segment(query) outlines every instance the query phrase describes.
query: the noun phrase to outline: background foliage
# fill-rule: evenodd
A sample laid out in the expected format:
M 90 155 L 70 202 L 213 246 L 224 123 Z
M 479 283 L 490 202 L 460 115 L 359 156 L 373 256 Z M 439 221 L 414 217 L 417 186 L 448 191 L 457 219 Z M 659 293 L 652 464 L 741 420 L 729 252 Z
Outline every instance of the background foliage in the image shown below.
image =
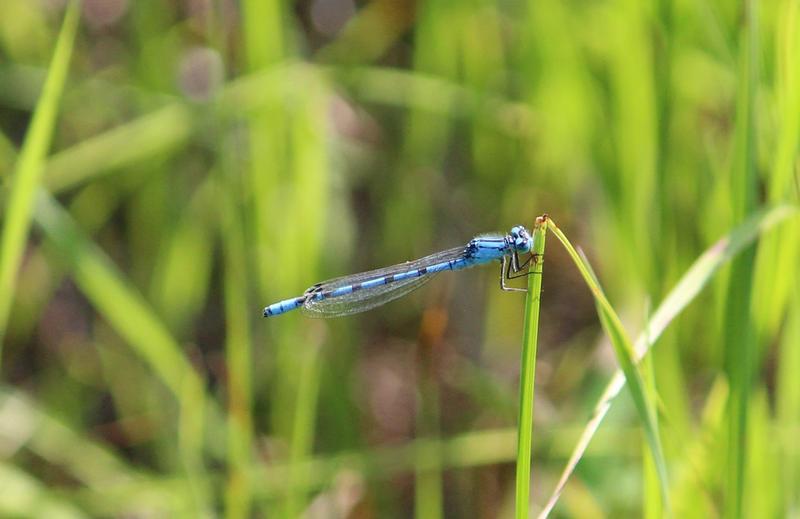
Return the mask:
M 371 0 L 133 2 L 125 0 L 86 0 L 70 9 L 59 1 L 3 0 L 0 4 L 0 210 L 3 233 L 0 260 L 0 512 L 20 516 L 176 515 L 402 517 L 507 517 L 513 508 L 522 297 L 499 292 L 494 268 L 441 276 L 419 293 L 365 314 L 323 323 L 292 314 L 264 322 L 262 306 L 296 294 L 318 280 L 389 264 L 460 244 L 476 233 L 532 224 L 535 216 L 547 211 L 590 258 L 610 300 L 630 331 L 641 332 L 650 312 L 704 249 L 761 207 L 798 200 L 800 120 L 800 5 L 796 0 L 728 2 L 670 0 L 530 1 Z M 675 516 L 771 517 L 800 515 L 800 274 L 800 224 L 795 217 L 737 257 L 660 338 L 642 371 L 657 397 Z M 562 248 L 550 245 L 543 280 L 531 489 L 532 510 L 542 508 L 616 363 L 596 316 L 591 296 Z M 659 485 L 628 395 L 619 399 L 577 469 L 554 512 L 566 517 L 661 515 Z

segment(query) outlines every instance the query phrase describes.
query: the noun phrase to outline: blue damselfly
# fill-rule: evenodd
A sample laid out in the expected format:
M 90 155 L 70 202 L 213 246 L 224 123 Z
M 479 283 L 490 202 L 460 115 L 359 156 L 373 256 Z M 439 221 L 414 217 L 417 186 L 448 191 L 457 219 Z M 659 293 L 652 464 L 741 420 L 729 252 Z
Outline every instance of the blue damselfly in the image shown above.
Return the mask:
M 330 280 L 313 285 L 300 296 L 278 302 L 266 307 L 263 312 L 264 317 L 270 317 L 300 308 L 308 315 L 318 317 L 335 317 L 365 311 L 397 298 L 419 287 L 439 272 L 460 270 L 496 261 L 501 263 L 500 282 L 502 290 L 526 291 L 505 286 L 505 280 L 514 278 L 527 267 L 533 255 L 521 263 L 519 255 L 531 253 L 532 239 L 528 230 L 522 226 L 514 226 L 507 235 L 493 234 L 477 236 L 463 246 L 436 253 L 417 260 Z

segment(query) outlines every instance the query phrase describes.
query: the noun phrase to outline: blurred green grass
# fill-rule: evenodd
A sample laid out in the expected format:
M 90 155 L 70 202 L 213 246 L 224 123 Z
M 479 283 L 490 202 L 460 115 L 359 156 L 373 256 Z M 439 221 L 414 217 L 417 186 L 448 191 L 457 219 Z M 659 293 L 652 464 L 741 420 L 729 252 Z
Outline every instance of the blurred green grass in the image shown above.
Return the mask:
M 351 517 L 507 517 L 513 514 L 516 406 L 523 301 L 497 290 L 494 269 L 441 277 L 420 293 L 362 315 L 325 323 L 290 314 L 265 323 L 259 309 L 322 279 L 388 264 L 460 244 L 477 232 L 505 230 L 547 211 L 587 254 L 628 333 L 643 329 L 649 304 L 655 307 L 705 249 L 760 209 L 800 199 L 800 6 L 794 1 L 732 3 L 607 0 L 600 2 L 415 2 L 319 0 L 305 2 L 167 3 L 83 0 L 72 56 L 53 58 L 66 11 L 59 3 L 6 0 L 0 5 L 0 199 L 3 234 L 3 300 L 9 309 L 0 365 L 0 490 L 0 513 L 21 516 L 317 516 L 323 509 Z M 800 224 L 796 217 L 774 228 L 723 271 L 658 339 L 650 357 L 673 508 L 680 517 L 788 517 L 800 510 L 800 386 L 795 375 L 800 362 Z M 533 442 L 532 511 L 541 510 L 616 364 L 588 293 L 563 252 L 550 245 L 542 300 Z M 554 513 L 577 517 L 660 515 L 660 497 L 632 400 L 615 404 L 565 490 Z M 60 103 L 44 83 L 69 66 Z M 15 185 L 26 176 L 25 203 L 14 202 Z M 36 223 L 19 237 L 19 217 Z M 50 140 L 42 117 L 55 121 Z

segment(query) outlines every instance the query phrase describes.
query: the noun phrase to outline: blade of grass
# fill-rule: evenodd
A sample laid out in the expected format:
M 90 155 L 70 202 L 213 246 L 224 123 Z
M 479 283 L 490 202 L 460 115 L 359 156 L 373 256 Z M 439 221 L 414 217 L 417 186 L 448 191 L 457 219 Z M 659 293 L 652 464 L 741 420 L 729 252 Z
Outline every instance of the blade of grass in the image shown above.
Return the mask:
M 634 349 L 619 318 L 594 277 L 589 266 L 581 257 L 554 222 L 550 220 L 551 229 L 573 259 L 587 284 L 593 292 L 601 321 L 610 339 L 619 363 L 629 385 L 630 392 L 638 412 L 660 481 L 662 504 L 669 515 L 671 507 L 669 503 L 667 470 L 656 419 L 655 406 L 652 396 L 646 391 L 643 380 L 634 360 Z
M 226 344 L 228 408 L 227 423 L 228 469 L 229 473 L 225 495 L 225 516 L 230 519 L 250 517 L 251 513 L 251 483 L 248 477 L 247 468 L 251 462 L 253 432 L 252 399 L 252 354 L 247 292 L 246 240 L 240 211 L 242 196 L 242 191 L 228 145 L 222 149 L 220 154 L 223 163 L 217 175 L 219 192 L 223 194 L 220 219 L 221 223 L 220 236 L 223 245 L 225 301 Z
M 52 193 L 61 192 L 89 182 L 105 174 L 109 174 L 153 157 L 178 152 L 195 133 L 207 131 L 204 125 L 200 124 L 191 106 L 181 102 L 173 102 L 84 140 L 53 155 L 45 166 L 43 182 Z M 290 63 L 240 77 L 227 83 L 220 93 L 218 104 L 224 108 L 218 111 L 218 115 L 234 118 L 249 114 L 288 91 L 301 79 L 297 76 L 312 67 Z
M 67 8 L 43 90 L 34 112 L 30 127 L 22 147 L 13 177 L 11 190 L 3 220 L 2 240 L 0 244 L 0 360 L 2 356 L 2 346 L 12 301 L 14 297 L 17 275 L 25 247 L 27 235 L 30 227 L 35 195 L 40 179 L 42 167 L 51 142 L 59 103 L 66 79 L 79 19 L 79 1 L 72 1 Z
M 202 379 L 183 355 L 179 345 L 141 297 L 126 281 L 104 253 L 85 236 L 66 212 L 43 191 L 37 199 L 36 221 L 72 269 L 74 279 L 85 295 L 116 330 L 152 368 L 166 386 L 174 393 L 181 409 L 178 421 L 178 446 L 198 509 L 207 509 L 208 492 L 198 486 L 204 472 L 202 460 L 204 424 L 204 411 L 210 408 L 204 393 Z
M 516 519 L 524 519 L 529 516 L 530 504 L 529 496 L 531 483 L 530 478 L 534 395 L 535 363 L 536 358 L 544 251 L 548 220 L 546 216 L 538 217 L 533 235 L 533 260 L 532 275 L 528 275 L 528 286 L 525 309 L 520 380 L 520 396 L 518 426 L 518 440 L 516 470 Z
M 26 473 L 18 467 L 7 463 L 0 462 L 0 513 L 6 517 L 24 517 L 35 511 L 36 516 L 57 519 L 75 519 L 89 517 L 72 504 L 51 492 L 49 487 L 43 482 Z
M 659 472 L 648 446 L 644 445 L 642 449 L 643 492 L 642 497 L 642 516 L 648 518 L 662 516 L 662 509 L 660 496 L 661 490 Z M 655 382 L 655 375 L 651 358 L 645 358 L 640 360 L 639 364 L 646 390 L 658 401 L 660 397 L 657 393 Z M 596 284 L 600 287 L 600 281 L 590 264 L 588 258 L 579 247 L 578 252 L 580 256 Z M 658 428 L 658 416 L 656 412 L 654 425 Z M 647 333 L 646 325 L 643 332 Z
M 635 352 L 637 361 L 646 355 L 650 348 L 658 339 L 667 327 L 699 293 L 721 266 L 754 241 L 757 237 L 790 217 L 800 215 L 800 207 L 787 205 L 783 205 L 757 213 L 714 244 L 696 260 L 665 298 L 650 318 L 643 333 L 636 339 Z M 610 408 L 613 400 L 624 387 L 626 379 L 622 371 L 618 370 L 612 378 L 594 408 L 593 414 L 571 456 L 547 504 L 539 517 L 547 517 L 555 505 L 567 481 L 585 452 L 591 439 Z
M 327 208 L 328 179 L 328 161 L 323 130 L 327 87 L 318 86 L 307 90 L 296 99 L 298 103 L 289 118 L 292 177 L 296 185 L 289 198 L 289 207 L 299 208 L 302 215 L 293 218 L 296 229 L 302 229 L 303 240 L 292 239 L 291 235 L 285 235 L 279 254 L 284 265 L 300 255 L 305 255 L 309 265 L 319 265 L 323 241 L 322 226 L 319 222 L 324 222 Z M 290 438 L 289 457 L 292 467 L 311 456 L 318 432 L 316 426 L 318 407 L 321 370 L 320 348 L 325 337 L 312 326 L 301 332 L 298 328 L 293 334 L 282 335 L 278 360 L 283 394 L 288 397 L 275 404 L 287 421 Z M 285 505 L 290 517 L 305 509 L 308 496 L 291 488 L 287 495 Z M 301 341 L 306 351 L 296 348 L 299 333 L 305 335 Z M 295 271 L 294 275 L 300 275 L 300 271 Z M 290 477 L 295 477 L 292 470 Z
M 783 2 L 778 13 L 779 25 L 776 37 L 776 78 L 775 82 L 776 110 L 778 117 L 777 141 L 773 147 L 774 161 L 766 179 L 767 200 L 772 204 L 800 199 L 800 186 L 795 167 L 800 141 L 800 5 L 794 2 Z M 800 227 L 785 226 L 764 239 L 758 247 L 752 309 L 760 343 L 769 341 L 768 337 L 779 332 L 787 307 L 791 301 L 793 288 L 792 283 L 787 281 L 794 276 L 800 255 Z
M 447 314 L 435 306 L 426 310 L 422 317 L 418 335 L 416 356 L 420 365 L 418 383 L 418 402 L 416 416 L 416 436 L 421 437 L 428 436 L 437 437 L 441 436 L 441 425 L 442 417 L 441 402 L 442 398 L 436 360 L 440 355 L 441 343 L 447 322 Z M 423 454 L 434 468 L 427 471 L 416 471 L 414 478 L 414 517 L 422 519 L 442 519 L 444 512 L 443 474 L 438 451 L 432 451 Z
M 253 490 L 260 498 L 280 500 L 291 485 L 305 492 L 315 491 L 330 486 L 337 476 L 351 471 L 370 481 L 382 481 L 394 479 L 399 475 L 412 475 L 423 471 L 440 470 L 456 473 L 463 469 L 482 467 L 511 463 L 516 460 L 518 430 L 513 428 L 491 429 L 442 438 L 423 437 L 395 446 L 346 450 L 335 453 L 307 457 L 295 464 L 278 461 L 252 466 L 252 479 L 258 483 Z M 591 454 L 599 459 L 614 457 L 639 459 L 640 450 L 633 443 L 639 433 L 627 426 L 603 432 L 601 439 L 591 450 Z M 541 431 L 537 437 L 543 440 L 536 443 L 535 451 L 561 457 L 567 450 L 563 436 L 576 437 L 576 431 L 571 427 Z M 292 471 L 296 472 L 297 477 L 289 477 Z
M 700 419 L 695 434 L 683 448 L 685 462 L 677 472 L 673 486 L 678 517 L 706 517 L 718 515 L 714 503 L 712 478 L 716 468 L 714 461 L 714 448 L 724 426 L 724 416 L 729 394 L 727 381 L 724 376 L 718 375 L 713 382 L 699 415 Z
M 753 297 L 751 308 L 760 354 L 759 362 L 764 362 L 767 356 L 779 359 L 775 386 L 770 388 L 775 400 L 775 420 L 781 464 L 775 475 L 770 473 L 759 478 L 758 485 L 775 486 L 774 476 L 778 476 L 778 486 L 782 493 L 784 516 L 800 509 L 800 451 L 796 442 L 797 432 L 800 428 L 800 380 L 797 376 L 797 368 L 800 364 L 800 281 L 796 268 L 800 259 L 800 221 L 796 220 L 768 235 L 759 243 L 753 285 Z M 800 144 L 800 3 L 787 1 L 776 4 L 776 32 L 774 36 L 775 54 L 776 142 L 770 148 L 774 158 L 768 175 L 765 179 L 767 198 L 770 202 L 800 200 L 800 185 L 797 172 L 797 155 Z M 772 490 L 753 488 L 751 480 L 746 483 L 752 496 Z
M 242 76 L 227 83 L 220 93 L 219 102 L 225 109 L 220 112 L 234 117 L 251 114 L 289 92 L 297 82 L 311 80 L 304 77 L 310 71 L 330 74 L 350 88 L 360 98 L 377 103 L 407 107 L 458 117 L 473 117 L 477 110 L 501 131 L 515 135 L 530 133 L 532 116 L 527 106 L 509 101 L 501 97 L 486 96 L 440 77 L 377 67 L 358 67 L 342 71 L 337 68 L 287 62 L 261 71 Z M 103 175 L 111 173 L 158 155 L 165 155 L 179 150 L 192 136 L 196 127 L 202 129 L 190 107 L 181 102 L 173 102 L 80 142 L 53 155 L 47 162 L 43 175 L 43 182 L 52 193 L 61 192 L 89 182 Z M 426 91 L 425 97 L 410 96 L 409 91 Z M 453 106 L 454 110 L 444 110 L 449 106 Z
M 517 429 L 510 428 L 490 429 L 444 438 L 424 437 L 394 446 L 348 450 L 306 457 L 298 463 L 279 461 L 249 465 L 250 479 L 259 483 L 251 489 L 260 502 L 268 501 L 277 502 L 283 498 L 291 485 L 305 493 L 323 491 L 328 488 L 343 474 L 354 474 L 369 481 L 378 482 L 392 480 L 399 476 L 433 470 L 446 470 L 454 472 L 470 472 L 464 469 L 495 466 L 515 462 Z M 58 488 L 66 494 L 76 496 L 78 501 L 95 516 L 116 516 L 151 507 L 161 510 L 186 509 L 185 503 L 190 498 L 180 477 L 173 474 L 153 474 L 138 470 L 135 478 L 111 477 L 77 489 Z M 605 430 L 588 454 L 606 460 L 609 456 L 639 459 L 639 449 L 631 447 L 639 433 L 628 426 Z M 538 450 L 560 458 L 566 456 L 571 439 L 577 437 L 577 431 L 572 426 L 539 431 Z M 224 470 L 208 471 L 207 485 L 212 488 L 222 488 L 226 475 Z M 50 430 L 41 433 L 44 443 Z M 300 476 L 293 479 L 290 475 L 293 470 Z M 568 491 L 564 499 L 566 503 L 571 500 Z M 277 509 L 272 503 L 270 509 Z
M 328 69 L 339 83 L 347 87 L 356 99 L 392 106 L 406 108 L 456 119 L 473 118 L 486 124 L 502 134 L 513 136 L 528 136 L 533 132 L 535 115 L 528 105 L 512 101 L 502 96 L 482 92 L 469 86 L 462 85 L 440 74 L 435 74 L 419 71 L 409 71 L 377 66 L 357 66 L 345 69 L 332 68 Z M 416 92 L 425 92 L 424 96 L 413 94 Z
M 765 385 L 753 389 L 749 404 L 747 447 L 747 469 L 744 482 L 746 491 L 749 495 L 743 502 L 742 515 L 747 518 L 758 517 L 780 517 L 790 508 L 783 508 L 781 489 L 778 483 L 782 469 L 786 466 L 787 462 L 778 446 L 778 434 L 771 416 L 773 411 L 768 392 L 773 390 Z M 772 478 L 764 478 L 769 474 Z
M 127 167 L 156 156 L 176 152 L 197 132 L 206 132 L 205 126 L 198 123 L 198 119 L 190 106 L 182 102 L 173 102 L 86 139 L 52 156 L 46 165 L 43 182 L 54 193 L 68 190 L 114 171 L 122 171 Z M 218 104 L 222 109 L 216 114 L 233 118 L 249 114 L 288 91 L 300 80 L 297 76 L 309 67 L 291 63 L 243 76 L 226 84 L 220 93 Z
M 800 342 L 800 279 L 794 286 L 794 301 L 790 309 L 780 347 L 780 357 L 782 361 L 778 365 L 776 401 L 776 411 L 780 442 L 780 451 L 784 460 L 781 475 L 784 498 L 788 510 L 800 510 L 800 446 L 796 440 L 797 432 L 800 428 L 800 379 L 797 375 L 797 366 L 800 366 L 800 348 L 797 347 Z
M 182 355 L 177 341 L 172 338 L 146 304 L 126 282 L 104 253 L 84 236 L 75 223 L 57 202 L 41 191 L 37 204 L 36 222 L 63 255 L 65 260 L 73 267 L 73 276 L 86 295 L 122 336 L 139 348 L 139 353 L 149 362 L 165 384 L 177 395 L 181 395 L 183 383 L 203 387 L 199 376 Z
M 161 251 L 152 276 L 149 289 L 150 298 L 163 321 L 178 335 L 188 328 L 193 318 L 200 314 L 209 292 L 212 270 L 214 241 L 212 235 L 217 224 L 215 212 L 209 210 L 218 198 L 217 184 L 210 175 L 196 189 Z
M 74 491 L 107 499 L 109 494 L 118 497 L 111 508 L 101 511 L 79 499 L 70 499 L 92 516 L 148 515 L 158 511 L 167 516 L 180 515 L 179 511 L 190 510 L 191 496 L 180 480 L 173 478 L 166 485 L 162 475 L 155 475 L 131 466 L 100 441 L 70 427 L 48 410 L 43 408 L 30 396 L 15 388 L 0 386 L 0 450 L 5 454 L 23 450 L 30 452 L 42 461 L 69 475 L 72 479 L 64 487 L 50 482 L 49 489 L 61 495 L 72 491 L 76 481 L 80 483 Z M 118 488 L 126 488 L 127 499 L 115 493 Z
M 127 166 L 157 155 L 163 155 L 180 148 L 190 137 L 193 123 L 192 112 L 184 104 L 174 103 L 155 110 L 131 121 L 84 140 L 52 156 L 47 165 L 44 175 L 44 182 L 51 192 L 60 192 L 95 179 L 100 174 L 122 169 Z
M 415 2 L 391 0 L 376 0 L 365 5 L 357 11 L 333 41 L 317 51 L 314 57 L 314 61 L 345 63 L 352 66 L 358 63 L 368 63 L 379 61 L 383 54 L 400 40 L 413 25 L 415 18 Z
M 320 380 L 320 372 L 322 368 L 321 357 L 321 342 L 313 339 L 305 344 L 306 349 L 302 353 L 296 398 L 297 406 L 293 419 L 292 442 L 290 448 L 290 456 L 288 480 L 291 484 L 303 479 L 302 472 L 299 467 L 310 457 L 313 447 L 313 443 L 316 431 L 315 427 Z M 301 511 L 305 505 L 305 493 L 295 486 L 291 486 L 287 495 L 285 506 L 287 517 L 295 517 L 301 515 Z
M 251 89 L 244 83 L 241 89 L 230 88 L 231 95 L 220 94 L 218 109 L 224 112 L 228 103 L 239 104 L 239 100 L 253 97 L 259 99 L 259 107 L 252 106 L 245 114 L 249 142 L 255 143 L 248 148 L 247 188 L 250 192 L 260 194 L 250 201 L 248 220 L 250 225 L 248 238 L 255 261 L 255 269 L 259 296 L 266 298 L 270 289 L 289 290 L 280 283 L 294 283 L 297 273 L 293 262 L 280 263 L 280 258 L 288 256 L 286 251 L 296 245 L 296 228 L 291 225 L 276 228 L 276 216 L 286 203 L 281 185 L 282 180 L 288 187 L 296 183 L 296 173 L 291 164 L 292 154 L 288 144 L 288 136 L 291 130 L 291 119 L 281 99 L 264 99 L 263 88 Z M 280 22 L 285 18 L 284 6 L 280 1 L 242 1 L 243 25 L 243 50 L 247 70 L 255 75 L 271 73 L 275 71 L 286 72 L 280 62 L 290 55 L 287 34 L 288 26 Z M 295 381 L 286 367 L 285 358 L 295 346 L 296 333 L 278 337 L 273 355 L 277 367 L 271 381 L 271 432 L 279 437 L 288 438 L 292 435 L 288 417 L 294 409 L 294 393 L 286 389 L 287 384 Z M 283 274 L 275 278 L 271 269 L 277 267 L 282 269 Z M 285 238 L 279 237 L 281 229 L 288 231 Z M 275 512 L 261 509 L 261 515 Z M 288 497 L 286 507 L 292 500 Z
M 660 476 L 654 458 L 648 449 L 643 446 L 642 451 L 643 490 L 642 497 L 642 516 L 646 518 L 658 518 L 663 516 L 659 498 L 660 488 Z M 641 360 L 640 366 L 646 386 L 646 390 L 653 395 L 657 395 L 655 372 L 651 356 Z M 659 427 L 658 418 L 658 414 L 655 414 L 655 427 Z
M 290 170 L 285 158 L 289 155 L 286 148 L 287 120 L 280 101 L 273 99 L 255 109 L 252 105 L 246 113 L 250 141 L 260 144 L 249 148 L 249 158 L 248 179 L 252 192 L 262 194 L 253 199 L 250 220 L 255 228 L 252 236 L 256 259 L 259 295 L 267 295 L 271 277 L 267 265 L 273 264 L 270 256 L 271 246 L 275 241 L 274 231 L 269 224 L 273 219 L 280 200 L 271 198 L 271 194 L 279 192 L 280 177 L 279 172 Z M 256 74 L 268 74 L 276 70 L 284 73 L 284 68 L 278 64 L 290 54 L 287 46 L 287 27 L 281 21 L 285 18 L 284 6 L 280 1 L 242 1 L 243 24 L 242 28 L 244 56 L 248 71 Z M 255 95 L 263 100 L 263 88 L 253 89 L 246 88 L 247 82 L 242 82 L 243 87 L 226 89 L 233 93 L 228 96 L 220 94 L 219 109 L 224 112 L 229 97 L 237 104 L 241 103 L 241 98 L 247 94 Z M 236 94 L 243 89 L 244 94 Z
M 0 449 L 5 455 L 24 447 L 46 462 L 58 466 L 76 480 L 89 487 L 101 487 L 108 484 L 119 483 L 133 483 L 138 481 L 138 472 L 127 465 L 111 451 L 96 441 L 90 439 L 73 430 L 40 406 L 31 396 L 15 388 L 0 385 Z
M 751 310 L 755 259 L 755 246 L 749 246 L 732 261 L 726 295 L 722 339 L 724 347 L 724 368 L 730 384 L 727 449 L 728 464 L 725 488 L 725 516 L 735 518 L 744 517 L 745 472 L 747 460 L 749 411 L 753 379 L 759 361 Z M 730 200 L 734 225 L 744 220 L 756 208 L 756 195 L 758 188 L 756 147 L 757 127 L 755 105 L 759 79 L 758 64 L 759 58 L 758 1 L 744 3 L 744 22 L 740 35 L 740 53 L 733 160 L 730 175 Z

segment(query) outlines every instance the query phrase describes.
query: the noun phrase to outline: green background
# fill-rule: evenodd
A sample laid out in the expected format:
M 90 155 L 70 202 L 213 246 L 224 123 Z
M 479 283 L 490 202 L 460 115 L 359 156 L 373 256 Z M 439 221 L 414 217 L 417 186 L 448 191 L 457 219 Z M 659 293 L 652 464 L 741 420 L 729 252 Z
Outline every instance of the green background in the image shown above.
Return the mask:
M 585 252 L 630 335 L 639 333 L 655 307 L 702 251 L 759 209 L 800 198 L 800 4 L 794 0 L 769 2 L 661 1 L 316 0 L 291 3 L 272 0 L 158 2 L 85 0 L 71 23 L 63 1 L 1 0 L 0 5 L 0 214 L 3 236 L 0 262 L 0 515 L 25 517 L 138 516 L 315 517 L 324 510 L 345 517 L 509 517 L 514 511 L 514 468 L 523 296 L 499 291 L 496 266 L 440 276 L 416 293 L 367 313 L 326 322 L 294 313 L 264 321 L 263 306 L 298 294 L 316 281 L 395 263 L 464 243 L 475 234 L 527 225 L 544 212 Z M 727 265 L 659 340 L 643 372 L 656 391 L 673 511 L 677 517 L 791 517 L 800 510 L 800 226 L 796 218 L 775 229 Z M 541 510 L 617 362 L 601 328 L 590 292 L 564 250 L 552 240 L 544 269 L 532 457 L 532 512 Z M 556 517 L 661 516 L 658 484 L 633 404 L 624 392 L 582 459 L 555 510 Z

